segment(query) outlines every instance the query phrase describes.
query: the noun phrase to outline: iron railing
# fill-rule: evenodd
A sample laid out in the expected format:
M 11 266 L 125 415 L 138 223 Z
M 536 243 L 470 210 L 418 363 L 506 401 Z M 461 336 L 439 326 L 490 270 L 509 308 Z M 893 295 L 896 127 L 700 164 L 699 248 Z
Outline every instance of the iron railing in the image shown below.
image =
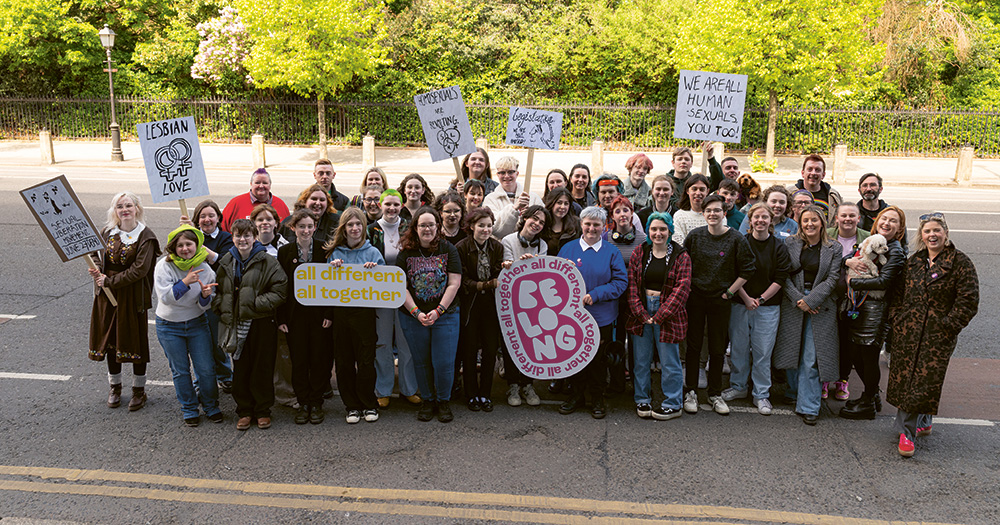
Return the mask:
M 1000 157 L 1000 112 L 943 110 L 933 111 L 894 110 L 873 108 L 845 109 L 787 108 L 779 109 L 775 146 L 778 153 L 831 152 L 836 144 L 847 144 L 851 155 L 953 156 L 964 144 L 975 147 L 980 157 Z M 253 134 L 261 133 L 269 143 L 314 143 L 318 141 L 317 108 L 315 100 L 161 100 L 123 99 L 116 102 L 123 138 L 134 139 L 137 123 L 183 116 L 194 116 L 201 140 L 215 142 L 248 142 Z M 612 106 L 569 104 L 565 105 L 528 105 L 564 113 L 561 145 L 568 147 L 589 147 L 593 140 L 603 140 L 610 150 L 661 150 L 694 143 L 673 138 L 674 107 L 662 106 Z M 86 99 L 0 98 L 0 139 L 32 139 L 43 129 L 52 132 L 52 138 L 109 140 L 110 105 L 106 99 Z M 415 106 L 409 102 L 360 102 L 328 101 L 325 105 L 328 141 L 335 144 L 359 145 L 365 134 L 371 134 L 380 146 L 425 145 Z M 492 144 L 503 143 L 508 109 L 506 104 L 468 104 L 467 109 L 474 135 L 488 138 Z M 726 149 L 749 152 L 766 148 L 767 109 L 750 107 L 745 113 L 741 144 L 728 144 Z

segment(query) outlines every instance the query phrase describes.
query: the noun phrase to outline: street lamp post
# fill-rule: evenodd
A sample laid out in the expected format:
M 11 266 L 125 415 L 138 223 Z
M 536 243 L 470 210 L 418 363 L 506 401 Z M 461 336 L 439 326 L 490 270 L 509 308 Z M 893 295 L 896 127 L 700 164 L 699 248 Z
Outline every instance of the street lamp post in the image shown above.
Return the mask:
M 112 144 L 111 161 L 123 161 L 124 159 L 121 147 L 120 129 L 116 119 L 115 103 L 113 85 L 113 72 L 111 54 L 116 34 L 106 24 L 103 29 L 99 31 L 99 35 L 102 45 L 106 49 L 107 65 L 107 69 L 109 80 L 109 87 L 111 107 L 111 123 L 109 127 L 111 134 Z

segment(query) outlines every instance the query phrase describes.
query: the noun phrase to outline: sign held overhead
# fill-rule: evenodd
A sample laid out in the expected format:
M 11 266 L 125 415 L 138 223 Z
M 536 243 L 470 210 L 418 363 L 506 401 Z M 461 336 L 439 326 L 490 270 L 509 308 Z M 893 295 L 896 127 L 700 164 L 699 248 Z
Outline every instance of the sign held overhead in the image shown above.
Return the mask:
M 517 107 L 511 107 L 509 111 L 505 144 L 515 146 L 553 150 L 559 150 L 563 113 Z
M 746 75 L 681 70 L 673 136 L 677 138 L 737 143 L 741 142 L 748 76 Z
M 416 95 L 414 100 L 432 160 L 435 162 L 472 153 L 476 148 L 465 106 L 459 86 L 451 87 Z
M 194 119 L 189 117 L 137 124 L 137 131 L 153 202 L 160 203 L 210 195 Z

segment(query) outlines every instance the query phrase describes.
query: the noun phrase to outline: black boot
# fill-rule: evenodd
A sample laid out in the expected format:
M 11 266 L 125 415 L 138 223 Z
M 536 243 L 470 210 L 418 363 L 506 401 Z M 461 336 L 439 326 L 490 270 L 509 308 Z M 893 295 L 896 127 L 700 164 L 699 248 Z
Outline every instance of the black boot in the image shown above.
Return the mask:
M 558 410 L 560 414 L 568 415 L 585 406 L 585 398 L 581 395 L 572 395 L 569 399 L 560 406 Z
M 839 416 L 846 419 L 857 420 L 873 420 L 876 416 L 876 411 L 874 399 L 870 397 L 863 397 L 854 404 L 849 404 L 840 410 Z

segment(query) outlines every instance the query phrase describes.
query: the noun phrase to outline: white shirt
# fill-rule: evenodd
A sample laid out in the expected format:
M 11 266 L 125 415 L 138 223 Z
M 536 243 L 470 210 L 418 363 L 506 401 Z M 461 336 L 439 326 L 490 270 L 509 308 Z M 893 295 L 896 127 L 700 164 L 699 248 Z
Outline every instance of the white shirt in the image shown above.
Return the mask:
M 588 249 L 592 249 L 596 252 L 599 252 L 603 244 L 603 239 L 599 238 L 597 242 L 591 245 L 586 243 L 582 236 L 579 240 L 580 245 L 582 250 L 585 251 Z

